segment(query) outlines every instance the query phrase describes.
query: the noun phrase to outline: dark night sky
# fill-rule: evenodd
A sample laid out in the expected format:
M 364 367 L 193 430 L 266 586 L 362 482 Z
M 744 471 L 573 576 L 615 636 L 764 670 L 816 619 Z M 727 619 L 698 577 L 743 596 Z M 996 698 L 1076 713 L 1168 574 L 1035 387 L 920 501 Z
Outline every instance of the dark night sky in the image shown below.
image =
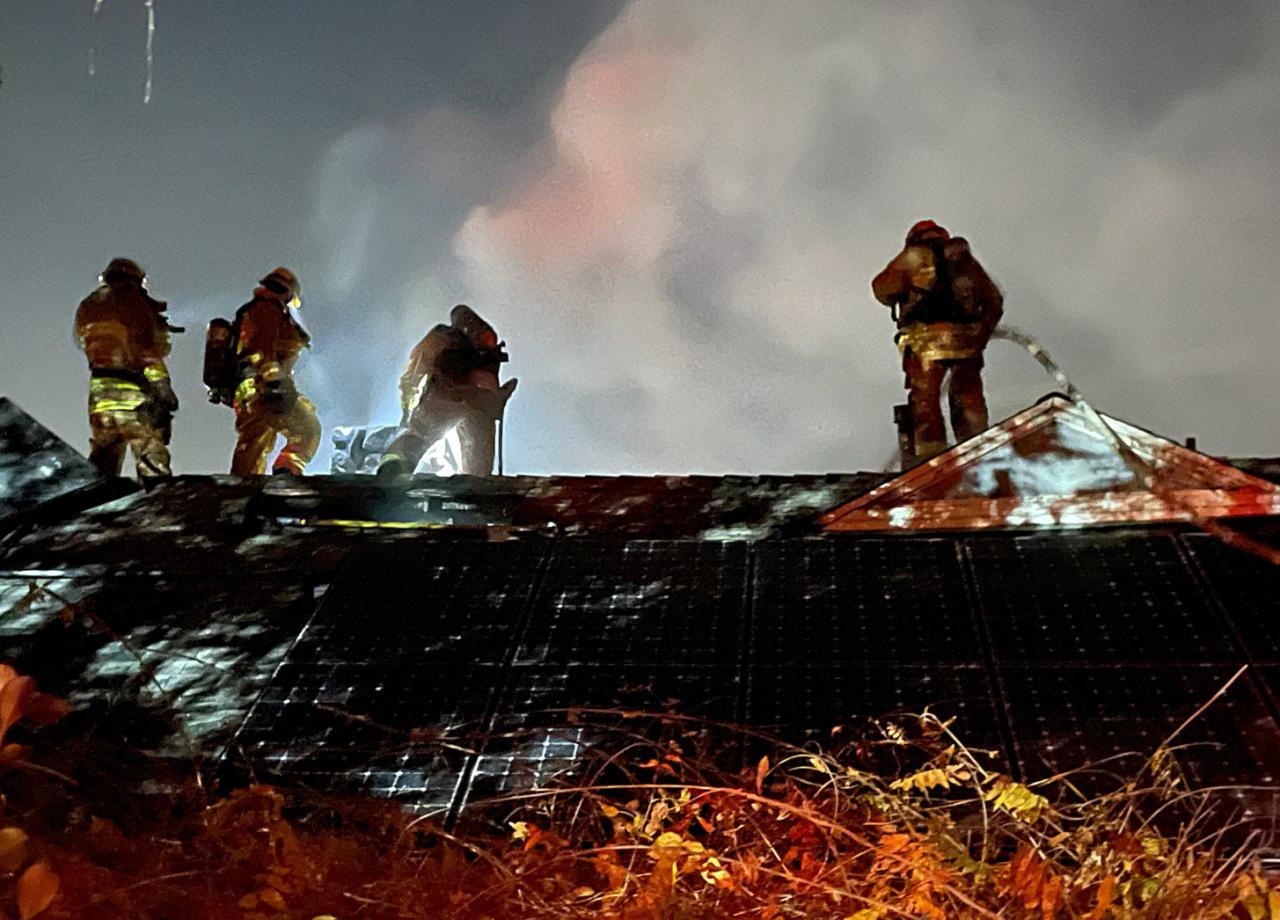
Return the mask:
M 394 382 L 407 349 L 458 300 L 476 305 L 508 341 L 521 388 L 510 408 L 507 469 L 520 472 L 779 471 L 879 468 L 893 448 L 890 406 L 902 398 L 890 322 L 867 285 L 915 218 L 933 216 L 967 237 L 1007 293 L 1007 320 L 1039 336 L 1100 408 L 1173 438 L 1194 433 L 1211 453 L 1280 455 L 1274 378 L 1280 225 L 1280 9 L 1253 0 L 850 2 L 846 0 L 648 0 L 156 1 L 154 100 L 143 105 L 145 16 L 141 0 L 106 0 L 95 23 L 91 0 L 2 0 L 0 17 L 0 390 L 80 448 L 86 440 L 84 364 L 69 335 L 74 307 L 113 255 L 138 258 L 188 331 L 171 362 L 184 406 L 175 426 L 177 471 L 225 471 L 232 442 L 232 413 L 205 403 L 198 377 L 203 323 L 235 310 L 264 271 L 283 263 L 301 275 L 307 296 L 302 315 L 318 346 L 300 362 L 300 381 L 327 425 L 394 420 Z M 987 358 L 992 417 L 1004 417 L 1053 387 L 1026 357 L 997 342 Z

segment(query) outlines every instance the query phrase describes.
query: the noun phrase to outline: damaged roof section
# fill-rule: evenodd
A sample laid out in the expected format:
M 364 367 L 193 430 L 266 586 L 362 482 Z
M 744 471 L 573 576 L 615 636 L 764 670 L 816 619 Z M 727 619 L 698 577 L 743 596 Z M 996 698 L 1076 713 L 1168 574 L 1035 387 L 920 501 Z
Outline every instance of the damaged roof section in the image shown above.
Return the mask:
M 959 530 L 1011 527 L 1047 528 L 1191 521 L 1202 518 L 1263 517 L 1280 513 L 1280 486 L 1113 417 L 1100 416 L 1056 393 L 1008 419 L 821 517 L 826 531 Z M 1111 439 L 1118 438 L 1131 456 L 1126 460 Z M 1152 470 L 1154 484 L 1143 474 Z
M 885 477 L 881 473 L 785 475 L 781 476 L 667 476 L 503 477 L 495 478 L 418 476 L 408 487 L 382 488 L 366 476 L 313 477 L 302 481 L 267 482 L 251 511 L 287 528 L 326 526 L 408 528 L 499 528 L 514 531 L 539 531 L 562 536 L 590 535 L 672 539 L 749 540 L 816 532 L 814 521 L 823 511 L 864 493 Z
M 0 522 L 11 516 L 63 495 L 104 484 L 92 464 L 63 441 L 24 412 L 8 399 L 0 396 Z
M 177 476 L 145 492 L 136 492 L 7 535 L 4 557 L 6 568 L 15 571 L 53 571 L 87 575 L 146 575 L 166 571 L 233 574 L 242 571 L 269 572 L 298 570 L 298 554 L 306 554 L 310 567 L 324 572 L 334 566 L 346 540 L 341 534 L 279 536 L 254 515 L 252 508 L 262 489 L 262 482 L 226 476 Z

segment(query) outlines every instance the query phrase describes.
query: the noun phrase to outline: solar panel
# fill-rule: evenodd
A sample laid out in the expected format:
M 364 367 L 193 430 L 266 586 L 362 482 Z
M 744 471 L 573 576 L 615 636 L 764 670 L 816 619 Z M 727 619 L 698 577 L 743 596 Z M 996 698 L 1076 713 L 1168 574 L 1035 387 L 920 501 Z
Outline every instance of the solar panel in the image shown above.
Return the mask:
M 509 689 L 497 710 L 494 728 L 484 755 L 479 760 L 471 786 L 469 801 L 546 783 L 553 775 L 580 768 L 580 759 L 592 746 L 604 746 L 612 753 L 653 734 L 648 729 L 667 712 L 694 720 L 679 723 L 696 732 L 699 717 L 730 723 L 737 721 L 740 688 L 735 667 L 672 668 L 668 667 L 587 667 L 556 668 L 515 667 Z
M 1261 558 L 1231 547 L 1208 535 L 1195 534 L 1182 537 L 1194 561 L 1199 566 L 1253 660 L 1280 663 L 1280 568 Z
M 1280 708 L 1280 665 L 1252 665 L 1251 670 L 1252 674 L 1259 684 L 1273 707 L 1273 712 Z
M 561 545 L 550 562 L 542 603 L 535 610 L 516 659 L 521 664 L 667 665 L 685 667 L 715 667 L 735 662 L 740 653 L 747 556 L 746 544 L 685 541 L 642 541 L 620 542 L 574 540 Z
M 1228 666 L 1161 666 L 1079 665 L 1051 667 L 1001 665 L 1000 674 L 1018 755 L 1029 776 L 1040 776 L 1111 758 L 1108 770 L 1126 778 L 1140 768 L 1144 760 L 1231 677 L 1235 669 Z M 1250 680 L 1243 678 L 1176 737 L 1174 744 L 1187 746 L 1178 754 L 1193 781 L 1203 784 L 1276 783 L 1280 778 L 1280 734 Z
M 341 661 L 498 664 L 505 663 L 537 578 L 543 555 L 542 547 L 524 543 L 477 543 L 422 540 L 399 546 L 385 546 L 358 552 L 335 583 L 295 652 L 300 659 Z
M 538 545 L 424 540 L 360 551 L 337 580 L 283 667 L 254 709 L 237 738 L 252 765 L 280 771 L 320 788 L 365 791 L 408 799 L 419 805 L 449 807 L 470 754 L 482 746 L 485 726 L 542 562 L 544 550 Z
M 758 665 L 842 665 L 848 662 L 922 662 L 981 661 L 981 651 L 964 585 L 964 577 L 954 540 L 905 538 L 892 540 L 792 541 L 759 544 L 757 555 L 752 632 L 752 661 Z
M 483 741 L 485 719 L 502 672 L 498 667 L 424 667 L 407 660 L 399 665 L 325 662 L 285 665 L 259 700 L 236 739 L 239 748 L 256 768 L 279 772 L 317 788 L 333 791 L 364 791 L 386 796 L 407 797 L 417 804 L 448 808 L 468 757 Z
M 774 734 L 791 743 L 832 740 L 834 729 L 856 727 L 868 720 L 927 711 L 946 719 L 956 717 L 954 731 L 967 745 L 984 748 L 999 747 L 996 712 L 985 666 L 948 664 L 944 666 L 870 664 L 853 662 L 843 667 L 756 667 L 748 671 L 747 723 Z
M 1111 662 L 1115 661 L 1220 662 L 1243 660 L 1226 627 L 1180 557 L 1174 537 L 1162 534 L 1114 535 L 1096 534 L 970 538 L 966 543 L 977 585 L 977 594 L 998 662 Z
M 240 734 L 251 761 L 326 788 L 371 790 L 440 809 L 545 783 L 560 773 L 590 779 L 592 752 L 621 749 L 650 733 L 654 711 L 742 723 L 793 742 L 842 743 L 832 729 L 898 713 L 936 712 L 970 747 L 992 749 L 1034 777 L 1128 751 L 1148 753 L 1234 672 L 1237 643 L 1170 535 L 1089 533 L 1046 536 L 862 538 L 741 543 L 593 540 L 493 544 L 415 541 L 354 556 Z M 1260 671 L 1238 684 L 1185 731 L 1187 769 L 1197 782 L 1267 784 L 1278 775 L 1275 672 Z M 746 753 L 735 741 L 719 751 L 728 768 Z M 1142 764 L 1136 753 L 1115 765 L 1121 775 Z

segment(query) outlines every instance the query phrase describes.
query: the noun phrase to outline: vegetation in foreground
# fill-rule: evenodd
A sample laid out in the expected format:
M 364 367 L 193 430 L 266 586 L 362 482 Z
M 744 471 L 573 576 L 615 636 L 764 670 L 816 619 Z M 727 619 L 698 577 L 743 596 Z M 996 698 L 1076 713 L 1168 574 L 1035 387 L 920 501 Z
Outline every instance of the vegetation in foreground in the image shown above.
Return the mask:
M 1280 892 L 1256 860 L 1256 839 L 1230 817 L 1229 795 L 1188 789 L 1172 746 L 1161 747 L 1136 777 L 1090 795 L 1107 774 L 1093 769 L 1023 785 L 998 771 L 989 753 L 964 747 L 945 720 L 928 713 L 834 733 L 829 751 L 792 749 L 747 731 L 667 714 L 572 712 L 564 717 L 575 733 L 601 736 L 571 779 L 475 805 L 450 829 L 380 799 L 348 799 L 256 784 L 213 796 L 195 780 L 117 776 L 112 795 L 83 782 L 41 743 L 41 728 L 67 714 L 65 703 L 38 692 L 33 682 L 0 665 L 0 786 L 5 796 L 0 831 L 0 917 L 220 920 L 451 918 L 597 918 L 683 920 L 730 917 L 883 920 L 890 918 L 1228 918 L 1280 920 Z M 725 773 L 709 751 L 751 751 L 752 769 Z M 92 746 L 78 749 L 75 763 L 91 764 Z

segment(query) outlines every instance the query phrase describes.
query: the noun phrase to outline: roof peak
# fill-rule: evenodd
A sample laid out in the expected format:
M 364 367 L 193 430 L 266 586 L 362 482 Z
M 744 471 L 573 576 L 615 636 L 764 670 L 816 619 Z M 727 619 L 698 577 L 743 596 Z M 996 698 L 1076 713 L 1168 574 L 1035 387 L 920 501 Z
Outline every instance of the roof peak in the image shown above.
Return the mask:
M 1207 518 L 1280 514 L 1280 487 L 1219 460 L 1096 410 L 1059 393 L 1050 393 L 1023 411 L 828 513 L 820 520 L 826 530 L 965 529 L 1017 526 L 1043 527 L 1179 521 Z

